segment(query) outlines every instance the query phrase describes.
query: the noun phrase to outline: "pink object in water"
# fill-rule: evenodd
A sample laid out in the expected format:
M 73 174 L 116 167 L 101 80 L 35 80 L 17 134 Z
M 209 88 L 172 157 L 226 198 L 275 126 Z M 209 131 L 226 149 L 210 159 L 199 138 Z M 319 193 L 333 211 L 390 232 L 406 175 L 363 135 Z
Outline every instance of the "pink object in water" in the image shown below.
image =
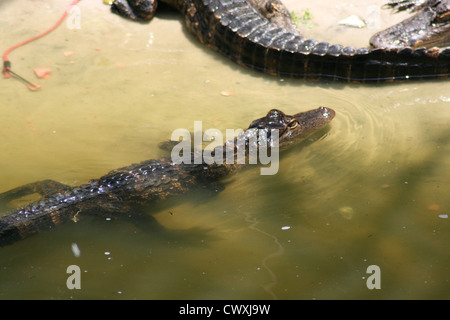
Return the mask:
M 37 77 L 39 78 L 48 79 L 50 77 L 51 71 L 50 69 L 42 68 L 35 68 L 34 71 Z
M 29 90 L 34 91 L 40 90 L 41 87 L 38 84 L 34 83 L 29 83 L 27 86 Z

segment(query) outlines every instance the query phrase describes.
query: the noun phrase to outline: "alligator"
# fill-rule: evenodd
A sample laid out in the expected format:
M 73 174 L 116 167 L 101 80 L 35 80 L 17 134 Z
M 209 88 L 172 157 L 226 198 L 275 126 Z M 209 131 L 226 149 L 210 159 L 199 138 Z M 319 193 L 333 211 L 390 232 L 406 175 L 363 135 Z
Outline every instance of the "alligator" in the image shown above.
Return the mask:
M 358 48 L 308 39 L 300 34 L 292 22 L 289 12 L 280 0 L 159 0 L 182 13 L 187 30 L 203 44 L 242 66 L 268 74 L 289 78 L 296 78 L 314 81 L 361 83 L 370 83 L 391 82 L 399 80 L 446 79 L 450 74 L 450 48 L 424 48 L 389 46 L 381 48 Z M 449 7 L 450 0 L 427 0 L 418 14 L 423 18 L 410 20 L 409 24 L 430 24 L 429 30 L 421 26 L 411 30 L 407 24 L 403 26 L 406 31 L 405 37 L 410 37 L 408 31 L 418 30 L 429 35 L 438 29 L 443 29 L 443 34 L 436 36 L 441 38 L 448 34 L 450 12 Z M 141 22 L 150 20 L 154 17 L 157 7 L 157 0 L 116 0 L 112 3 L 111 11 L 124 17 Z M 395 3 L 408 3 L 415 0 L 396 0 Z M 372 41 L 374 45 L 379 43 L 380 35 Z M 443 21 L 437 28 L 437 21 Z M 424 20 L 434 18 L 432 21 Z
M 335 113 L 331 108 L 319 107 L 319 108 L 290 116 L 277 109 L 270 110 L 265 117 L 253 121 L 247 129 L 233 140 L 229 140 L 225 145 L 217 147 L 210 152 L 215 161 L 208 161 L 205 156 L 196 162 L 198 151 L 185 152 L 189 157 L 185 157 L 183 148 L 183 161 L 176 161 L 171 157 L 149 160 L 114 170 L 99 178 L 77 187 L 72 187 L 50 180 L 45 180 L 24 185 L 0 194 L 0 200 L 7 203 L 30 194 L 37 193 L 41 195 L 42 199 L 0 217 L 0 246 L 4 246 L 26 238 L 43 230 L 47 230 L 67 221 L 76 221 L 87 214 L 129 217 L 144 212 L 143 208 L 166 199 L 184 194 L 193 189 L 216 187 L 220 179 L 237 171 L 249 163 L 248 158 L 252 152 L 259 152 L 264 146 L 272 151 L 278 146 L 278 150 L 284 150 L 307 138 L 311 139 L 311 134 L 318 134 L 317 130 L 326 126 L 335 117 Z M 238 158 L 239 154 L 244 154 L 244 158 Z M 229 159 L 230 154 L 234 157 Z
M 395 25 L 372 36 L 369 41 L 372 47 L 393 48 L 397 48 L 410 47 L 414 49 L 421 47 L 450 47 L 450 0 L 443 1 L 441 0 L 394 0 L 384 6 L 387 8 L 393 8 L 397 12 L 408 10 L 412 12 L 417 12 L 415 15 Z

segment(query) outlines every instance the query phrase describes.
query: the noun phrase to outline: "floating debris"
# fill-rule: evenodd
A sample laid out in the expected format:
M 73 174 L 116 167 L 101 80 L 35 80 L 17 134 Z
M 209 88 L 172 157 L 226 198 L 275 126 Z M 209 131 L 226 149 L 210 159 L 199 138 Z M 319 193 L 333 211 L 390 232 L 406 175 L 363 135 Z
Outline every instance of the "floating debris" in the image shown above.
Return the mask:
M 27 83 L 27 88 L 32 91 L 36 91 L 40 89 L 41 88 L 38 84 L 34 83 L 29 83 L 28 85 Z
M 73 243 L 72 242 L 71 247 L 72 252 L 76 258 L 79 258 L 81 254 L 81 251 L 78 245 L 76 244 L 78 243 Z
M 363 28 L 365 27 L 367 23 L 362 19 L 359 17 L 355 15 L 352 15 L 338 22 L 339 25 L 343 25 L 348 27 L 359 28 Z
M 437 204 L 432 204 L 428 206 L 428 210 L 431 211 L 436 211 L 440 210 L 440 206 Z
M 290 226 L 283 226 L 282 225 L 281 230 L 288 230 L 292 227 Z
M 448 219 L 448 214 L 439 214 L 438 217 L 442 219 Z
M 36 68 L 35 67 L 34 72 L 38 78 L 48 79 L 50 77 L 51 71 L 50 69 L 42 68 Z
M 348 220 L 352 219 L 352 218 L 354 215 L 354 209 L 352 207 L 348 206 L 344 206 L 344 207 L 339 208 L 339 210 L 338 210 L 342 217 Z

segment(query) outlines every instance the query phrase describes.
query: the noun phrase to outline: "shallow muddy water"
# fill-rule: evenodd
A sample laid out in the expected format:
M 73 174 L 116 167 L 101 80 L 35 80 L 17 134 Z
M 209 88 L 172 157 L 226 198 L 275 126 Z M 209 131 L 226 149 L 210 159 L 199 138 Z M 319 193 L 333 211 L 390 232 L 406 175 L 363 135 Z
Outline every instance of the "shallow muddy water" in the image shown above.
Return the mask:
M 80 1 L 79 14 L 77 27 L 66 23 L 47 36 L 12 52 L 9 56 L 15 72 L 42 85 L 39 92 L 31 92 L 15 78 L 0 80 L 0 193 L 33 181 L 51 179 L 70 185 L 77 185 L 129 164 L 166 155 L 157 147 L 177 128 L 193 129 L 194 121 L 202 121 L 204 128 L 229 129 L 246 128 L 252 120 L 263 116 L 274 107 L 292 114 L 322 106 L 333 108 L 337 114 L 325 137 L 281 154 L 278 174 L 264 177 L 255 165 L 225 180 L 226 187 L 221 193 L 200 192 L 147 209 L 167 231 L 158 233 L 140 228 L 127 219 L 108 219 L 87 217 L 0 249 L 0 299 L 436 299 L 450 299 L 449 213 L 450 207 L 450 81 L 404 83 L 373 86 L 309 83 L 276 78 L 243 69 L 202 46 L 185 31 L 180 16 L 175 12 L 162 12 L 149 24 L 133 23 L 112 15 L 102 1 Z M 305 34 L 320 40 L 365 47 L 370 35 L 404 16 L 392 16 L 379 9 L 383 1 L 321 2 L 291 0 L 284 2 L 300 16 L 307 8 L 313 17 L 309 26 L 299 23 Z M 57 20 L 69 1 L 14 0 L 0 2 L 0 28 L 9 30 L 0 40 L 1 50 L 43 31 Z M 365 29 L 345 29 L 336 23 L 352 14 L 359 14 L 369 23 Z M 81 290 L 68 290 L 66 267 L 77 264 L 81 270 Z M 366 270 L 373 264 L 380 268 L 381 289 L 368 290 L 367 281 L 372 274 Z M 48 80 L 36 79 L 31 70 L 38 67 L 50 68 L 52 73 Z M 77 258 L 70 248 L 75 242 L 82 253 Z

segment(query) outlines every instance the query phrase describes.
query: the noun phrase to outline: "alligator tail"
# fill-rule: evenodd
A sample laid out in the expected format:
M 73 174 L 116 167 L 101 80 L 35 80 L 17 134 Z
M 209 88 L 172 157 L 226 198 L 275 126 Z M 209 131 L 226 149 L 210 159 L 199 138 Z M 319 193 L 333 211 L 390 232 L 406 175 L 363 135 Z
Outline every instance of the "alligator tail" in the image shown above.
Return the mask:
M 48 230 L 65 221 L 59 210 L 54 212 L 55 213 L 50 214 L 42 212 L 35 214 L 30 214 L 28 210 L 22 209 L 0 218 L 0 247 L 11 244 L 17 241 L 27 238 L 44 230 Z
M 448 78 L 450 74 L 450 48 L 441 51 L 437 48 L 427 49 L 414 49 L 409 48 L 397 49 L 358 49 L 329 44 L 306 38 L 295 32 L 288 31 L 284 28 L 272 23 L 255 10 L 246 0 L 188 0 L 180 10 L 184 13 L 187 28 L 203 43 L 239 64 L 268 74 L 291 78 L 366 83 L 388 82 L 398 80 L 411 80 Z

